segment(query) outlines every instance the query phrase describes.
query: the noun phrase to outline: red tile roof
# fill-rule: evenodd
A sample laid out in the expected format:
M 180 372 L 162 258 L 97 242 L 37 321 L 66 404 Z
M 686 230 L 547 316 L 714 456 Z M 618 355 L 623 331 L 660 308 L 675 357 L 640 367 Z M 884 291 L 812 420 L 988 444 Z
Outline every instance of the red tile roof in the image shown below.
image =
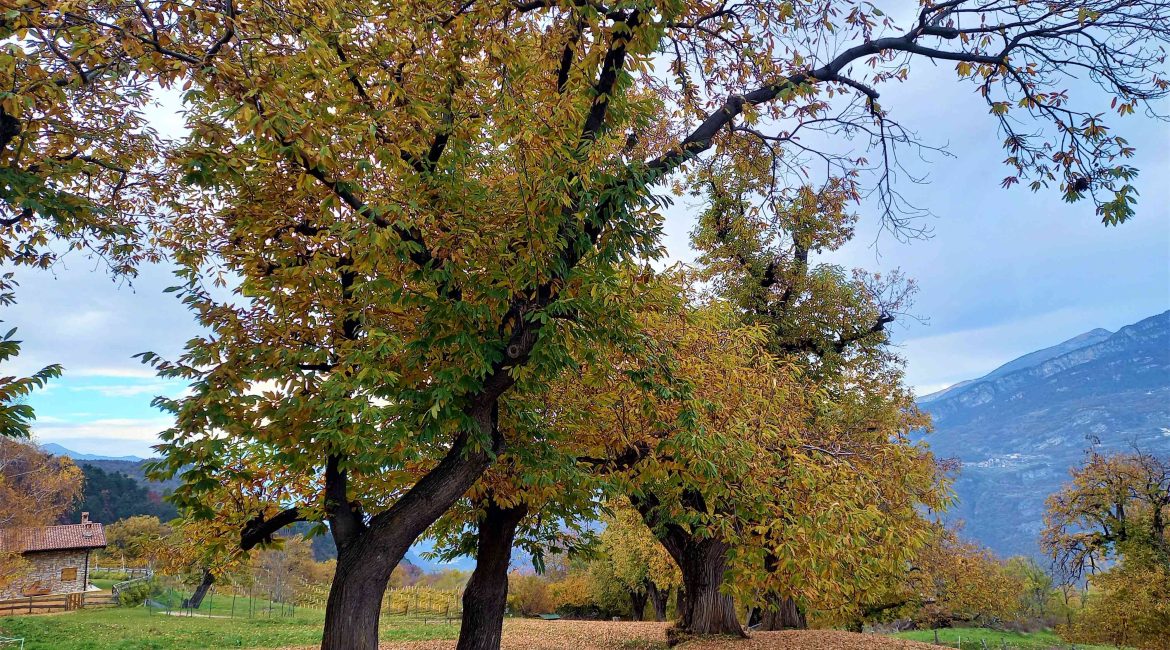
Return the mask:
M 41 551 L 102 548 L 107 546 L 102 525 L 93 522 L 86 524 L 77 524 L 53 526 L 37 528 L 0 529 L 0 550 L 25 553 Z

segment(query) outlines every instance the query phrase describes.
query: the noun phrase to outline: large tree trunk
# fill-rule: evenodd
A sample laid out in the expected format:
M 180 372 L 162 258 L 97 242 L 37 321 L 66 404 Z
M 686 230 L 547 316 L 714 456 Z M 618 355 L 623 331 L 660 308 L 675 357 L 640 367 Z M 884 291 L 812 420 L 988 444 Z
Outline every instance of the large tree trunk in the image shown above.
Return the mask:
M 790 597 L 780 598 L 774 597 L 770 603 L 771 607 L 761 610 L 759 624 L 755 629 L 766 631 L 793 629 L 807 629 L 807 621 L 794 599 Z
M 666 620 L 667 601 L 669 596 L 669 592 L 658 588 L 656 584 L 651 580 L 647 580 L 647 592 L 655 613 L 655 620 L 660 622 Z
M 325 473 L 326 510 L 329 516 L 330 528 L 338 547 L 337 567 L 326 606 L 324 632 L 320 650 L 377 650 L 382 599 L 393 571 L 415 540 L 466 492 L 488 467 L 491 459 L 487 450 L 470 451 L 470 437 L 464 434 L 459 436 L 443 460 L 422 478 L 390 507 L 365 521 L 359 504 L 348 502 L 347 475 L 338 457 L 329 457 Z M 496 453 L 502 448 L 502 438 L 498 433 L 498 411 L 494 400 L 469 412 L 484 432 L 491 432 Z
M 522 504 L 509 508 L 502 508 L 489 501 L 484 518 L 479 524 L 476 567 L 464 591 L 462 621 L 457 650 L 496 650 L 500 648 L 508 585 L 508 571 L 516 528 L 527 512 L 527 506 Z
M 642 591 L 631 590 L 628 592 L 631 608 L 631 620 L 636 621 L 642 621 L 644 618 L 644 613 L 648 596 L 646 592 Z
M 327 601 L 322 646 L 322 650 L 376 650 L 382 601 L 391 573 L 416 537 L 403 529 L 398 535 L 391 535 L 386 532 L 376 535 L 371 531 L 365 534 L 361 540 L 339 551 L 335 573 Z
M 736 613 L 734 600 L 720 591 L 726 572 L 728 545 L 724 540 L 716 538 L 698 538 L 673 522 L 657 527 L 660 504 L 653 495 L 631 495 L 630 499 L 650 528 L 659 532 L 659 540 L 676 562 L 682 572 L 684 596 L 679 605 L 678 620 L 670 640 L 672 644 L 680 642 L 690 635 L 711 635 L 720 634 L 746 637 Z M 682 499 L 685 506 L 699 511 L 706 510 L 702 495 L 696 492 L 685 492 Z
M 685 597 L 680 609 L 677 627 L 685 633 L 697 635 L 724 634 L 738 636 L 745 636 L 737 616 L 733 599 L 720 591 L 726 569 L 728 544 L 719 539 L 696 539 L 673 527 L 667 534 L 672 540 L 666 546 L 680 567 L 683 578 Z

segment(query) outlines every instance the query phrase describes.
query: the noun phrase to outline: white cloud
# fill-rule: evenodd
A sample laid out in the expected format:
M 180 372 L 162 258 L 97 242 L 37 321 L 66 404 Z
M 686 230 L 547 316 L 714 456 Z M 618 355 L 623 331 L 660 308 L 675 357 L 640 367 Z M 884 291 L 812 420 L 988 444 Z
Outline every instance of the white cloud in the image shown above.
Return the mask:
M 56 423 L 39 420 L 34 424 L 33 432 L 41 442 L 55 442 L 68 446 L 64 441 L 85 441 L 89 447 L 100 446 L 109 440 L 131 440 L 153 444 L 158 442 L 158 434 L 171 426 L 173 422 L 171 418 L 159 417 L 142 419 L 124 418 L 109 418 L 77 423 Z M 87 453 L 105 453 L 100 451 Z
M 921 397 L 942 390 L 951 386 L 959 382 L 949 382 L 947 383 L 935 383 L 921 384 L 914 387 L 916 396 Z
M 154 382 L 146 384 L 129 384 L 98 386 L 80 386 L 70 387 L 70 391 L 85 392 L 95 392 L 105 397 L 132 397 L 144 395 L 154 396 L 168 394 L 174 390 L 175 386 L 164 382 Z
M 92 309 L 63 315 L 53 321 L 53 327 L 55 333 L 65 337 L 82 336 L 88 336 L 95 332 L 108 329 L 112 314 L 105 310 Z
M 123 378 L 132 378 L 153 379 L 157 378 L 156 372 L 147 366 L 131 367 L 116 367 L 112 366 L 102 367 L 88 367 L 69 371 L 68 375 L 79 377 L 100 377 Z
M 108 439 L 94 440 L 86 438 L 57 438 L 50 440 L 38 440 L 39 443 L 53 442 L 75 452 L 105 456 L 117 457 L 126 456 L 137 456 L 143 458 L 157 457 L 158 453 L 151 448 L 156 441 L 147 442 L 131 439 Z

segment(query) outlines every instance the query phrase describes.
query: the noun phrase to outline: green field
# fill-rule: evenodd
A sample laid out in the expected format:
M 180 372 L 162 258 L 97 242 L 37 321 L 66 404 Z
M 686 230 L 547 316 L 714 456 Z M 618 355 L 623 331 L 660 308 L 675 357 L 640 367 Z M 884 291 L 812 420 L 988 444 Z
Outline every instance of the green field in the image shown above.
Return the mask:
M 315 609 L 295 607 L 291 605 L 272 602 L 262 598 L 252 598 L 212 592 L 203 599 L 199 608 L 192 613 L 196 616 L 205 616 L 239 618 L 269 618 L 286 617 L 300 613 L 307 617 L 323 621 L 323 614 Z M 183 600 L 190 595 L 189 590 L 181 591 L 173 589 L 165 589 L 160 593 L 152 594 L 150 598 L 157 605 L 164 605 L 172 611 L 179 610 Z
M 320 642 L 324 613 L 318 610 L 298 609 L 294 615 L 269 619 L 182 617 L 149 612 L 146 608 L 106 608 L 62 614 L 0 618 L 0 636 L 24 638 L 26 650 L 190 650 L 236 648 L 270 648 L 294 645 L 312 645 Z M 455 639 L 458 633 L 458 625 L 408 622 L 387 618 L 382 621 L 381 639 L 389 640 Z M 221 611 L 218 597 L 214 606 L 217 616 Z
M 1000 631 L 983 628 L 947 628 L 937 630 L 940 642 L 952 647 L 957 647 L 961 640 L 962 647 L 980 650 L 985 646 L 990 650 L 1006 648 L 1022 650 L 1042 650 L 1057 649 L 1066 650 L 1074 647 L 1080 650 L 1113 650 L 1112 646 L 1085 645 L 1079 644 L 1073 645 L 1051 632 L 1047 631 L 1028 633 Z M 918 641 L 934 643 L 935 630 L 915 630 L 896 634 L 897 637 Z

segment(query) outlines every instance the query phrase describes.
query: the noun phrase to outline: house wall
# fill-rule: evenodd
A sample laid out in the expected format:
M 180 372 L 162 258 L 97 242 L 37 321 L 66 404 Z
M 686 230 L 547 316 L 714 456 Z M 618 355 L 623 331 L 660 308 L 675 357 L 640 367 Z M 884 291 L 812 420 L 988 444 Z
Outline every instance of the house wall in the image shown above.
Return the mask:
M 0 590 L 0 600 L 19 598 L 34 595 L 75 593 L 85 590 L 87 581 L 87 558 L 89 550 L 77 550 L 45 551 L 27 553 L 23 556 L 30 566 L 30 574 L 5 588 Z M 62 574 L 68 569 L 75 569 L 75 577 L 70 580 L 62 580 Z

